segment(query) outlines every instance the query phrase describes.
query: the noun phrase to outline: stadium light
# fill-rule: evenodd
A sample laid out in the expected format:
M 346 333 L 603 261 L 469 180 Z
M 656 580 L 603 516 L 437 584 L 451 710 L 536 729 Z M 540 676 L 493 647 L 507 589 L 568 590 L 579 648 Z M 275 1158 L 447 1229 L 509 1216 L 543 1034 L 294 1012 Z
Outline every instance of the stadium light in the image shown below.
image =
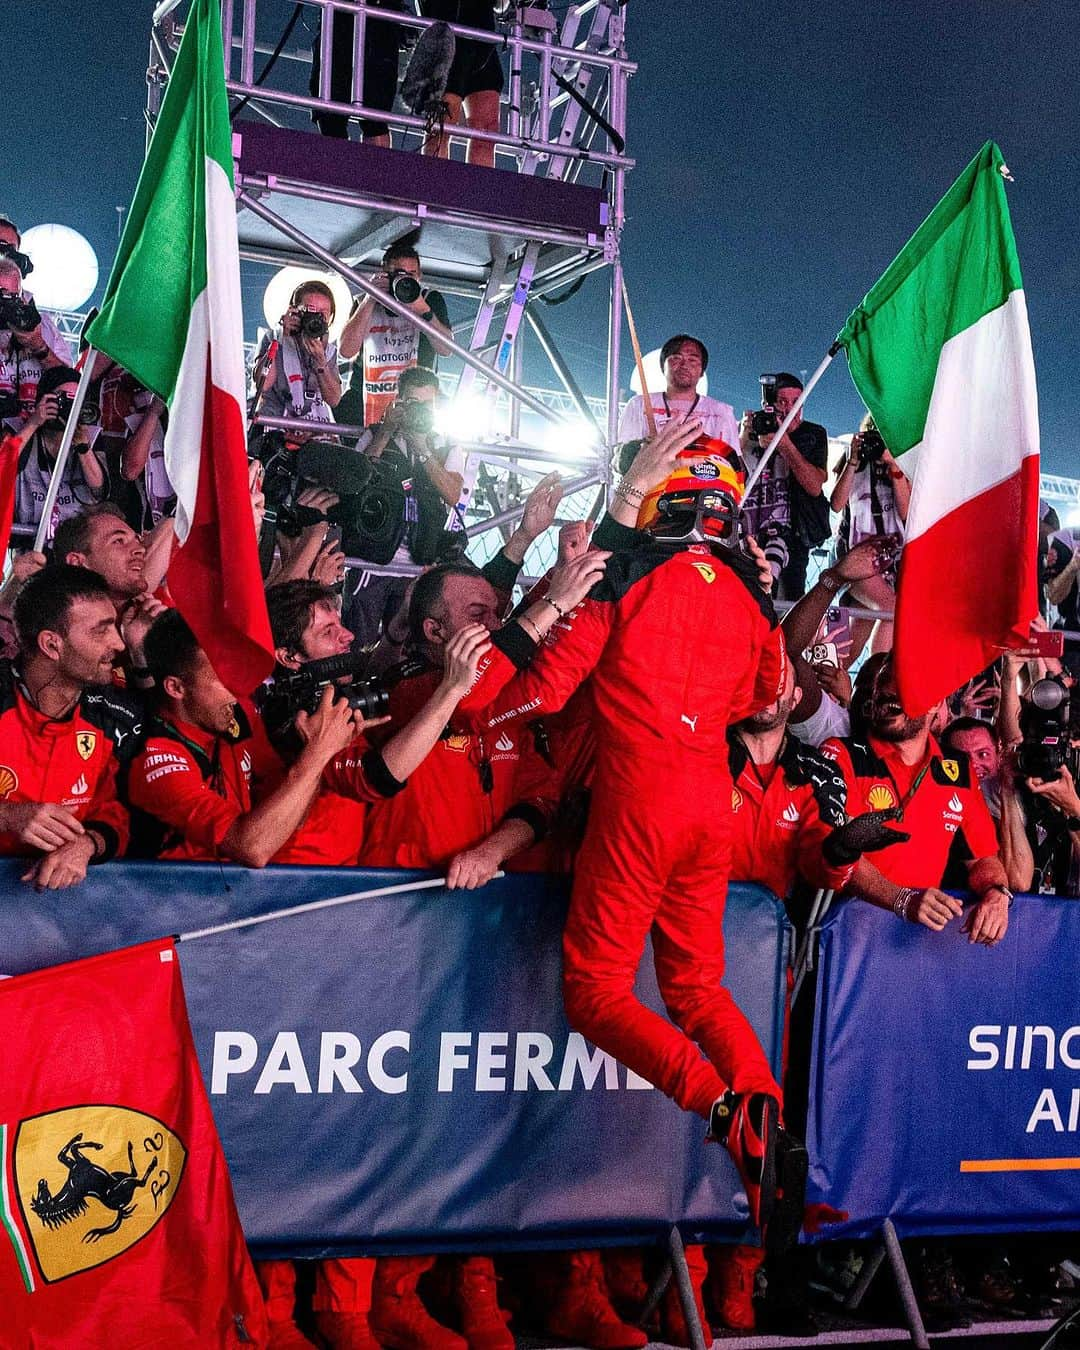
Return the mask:
M 462 394 L 454 396 L 437 405 L 434 420 L 435 430 L 453 442 L 473 442 L 486 440 L 490 433 L 492 414 L 491 403 L 487 397 L 476 392 L 468 391 Z
M 316 280 L 328 285 L 335 299 L 335 316 L 329 330 L 330 340 L 337 341 L 348 318 L 352 303 L 352 295 L 347 283 L 339 274 L 293 265 L 282 268 L 275 273 L 266 287 L 263 298 L 263 312 L 267 323 L 271 329 L 276 329 L 297 286 L 303 281 Z
M 657 393 L 662 392 L 667 385 L 660 363 L 660 348 L 647 352 L 643 358 L 643 365 L 650 392 Z M 641 395 L 642 391 L 635 363 L 630 380 L 630 386 L 633 393 Z M 708 375 L 703 374 L 696 387 L 696 392 L 704 397 L 708 391 Z
M 543 433 L 543 447 L 549 453 L 563 457 L 572 462 L 585 461 L 595 456 L 599 448 L 600 440 L 596 427 L 585 419 L 580 417 L 556 424 L 551 422 L 545 426 Z
M 90 298 L 97 286 L 99 274 L 98 258 L 88 240 L 75 229 L 56 223 L 46 223 L 32 227 L 23 234 L 21 247 L 30 257 L 34 265 L 27 287 L 42 308 L 60 310 L 76 310 Z

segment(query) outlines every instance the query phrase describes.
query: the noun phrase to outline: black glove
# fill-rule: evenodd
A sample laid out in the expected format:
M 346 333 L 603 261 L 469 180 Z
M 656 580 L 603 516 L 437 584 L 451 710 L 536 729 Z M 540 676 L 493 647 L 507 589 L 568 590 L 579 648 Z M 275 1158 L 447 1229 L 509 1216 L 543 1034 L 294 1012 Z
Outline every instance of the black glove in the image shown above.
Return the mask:
M 857 862 L 864 853 L 876 851 L 910 839 L 910 833 L 887 828 L 887 823 L 899 819 L 901 814 L 898 807 L 883 811 L 871 812 L 857 816 L 844 825 L 833 830 L 825 839 L 822 849 L 826 862 L 832 867 L 843 867 Z

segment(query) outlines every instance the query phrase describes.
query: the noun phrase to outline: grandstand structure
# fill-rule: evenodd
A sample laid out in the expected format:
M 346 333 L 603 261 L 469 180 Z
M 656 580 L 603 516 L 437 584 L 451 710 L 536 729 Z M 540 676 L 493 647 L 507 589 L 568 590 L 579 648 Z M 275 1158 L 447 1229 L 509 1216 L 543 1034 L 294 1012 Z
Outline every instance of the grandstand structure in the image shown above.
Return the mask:
M 234 105 L 234 163 L 241 258 L 271 268 L 311 264 L 340 273 L 354 292 L 371 294 L 381 254 L 391 243 L 406 239 L 420 253 L 425 283 L 464 303 L 469 315 L 440 371 L 459 407 L 474 417 L 478 430 L 471 440 L 457 435 L 477 476 L 468 523 L 478 560 L 499 548 L 499 532 L 535 480 L 558 464 L 569 482 L 563 518 L 586 514 L 609 481 L 609 453 L 617 427 L 622 306 L 619 242 L 624 220 L 625 175 L 634 166 L 625 146 L 627 85 L 636 68 L 626 54 L 621 0 L 581 0 L 559 10 L 512 2 L 493 33 L 453 24 L 456 39 L 486 43 L 509 59 L 498 133 L 454 128 L 456 154 L 472 138 L 494 142 L 495 168 L 420 155 L 427 124 L 397 103 L 391 113 L 373 112 L 362 104 L 364 33 L 369 18 L 400 24 L 406 49 L 432 21 L 375 7 L 363 0 L 308 0 L 304 13 L 321 18 L 318 92 L 308 92 L 312 53 L 283 29 L 289 10 L 277 0 L 222 0 L 227 86 Z M 593 271 L 607 271 L 608 308 L 605 397 L 586 398 L 538 311 L 538 298 L 564 292 Z M 148 74 L 147 135 L 152 131 L 181 31 L 179 0 L 162 0 L 153 16 Z M 391 126 L 393 149 L 322 137 L 310 125 L 314 111 L 375 117 Z M 342 104 L 331 99 L 331 26 L 326 20 L 334 13 L 354 16 L 352 99 Z M 558 388 L 542 392 L 523 384 L 526 333 L 549 360 Z M 392 310 L 405 308 L 380 292 L 380 301 Z

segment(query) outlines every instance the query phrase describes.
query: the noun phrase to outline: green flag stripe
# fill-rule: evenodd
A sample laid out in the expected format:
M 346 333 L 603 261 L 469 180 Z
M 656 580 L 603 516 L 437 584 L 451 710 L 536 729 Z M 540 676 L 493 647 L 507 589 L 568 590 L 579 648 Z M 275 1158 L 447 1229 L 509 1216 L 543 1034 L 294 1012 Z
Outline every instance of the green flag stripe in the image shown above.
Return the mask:
M 219 162 L 232 184 L 231 135 L 224 79 L 222 37 L 216 0 L 194 0 L 132 203 L 100 313 L 87 332 L 91 345 L 111 356 L 164 399 L 171 400 L 184 351 L 192 306 L 207 285 L 206 230 L 214 223 L 206 221 L 206 158 Z
M 8 1141 L 9 1127 L 5 1124 L 0 1124 L 0 1165 L 3 1169 L 3 1175 L 0 1181 L 0 1217 L 14 1248 L 17 1263 L 27 1292 L 32 1293 L 35 1287 L 27 1253 L 13 1213 L 7 1180 L 8 1172 Z
M 997 145 L 987 141 L 849 319 L 837 339 L 846 349 L 851 376 L 893 454 L 900 454 L 921 442 L 942 346 L 1004 302 L 1022 283 L 1001 171 L 1003 160 Z

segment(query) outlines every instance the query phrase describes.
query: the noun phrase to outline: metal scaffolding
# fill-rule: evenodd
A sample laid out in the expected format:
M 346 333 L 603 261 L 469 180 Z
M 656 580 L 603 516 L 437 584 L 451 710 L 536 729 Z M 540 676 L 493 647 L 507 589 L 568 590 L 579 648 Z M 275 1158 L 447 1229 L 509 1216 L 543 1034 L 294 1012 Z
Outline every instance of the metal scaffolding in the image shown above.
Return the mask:
M 361 0 L 305 0 L 304 13 L 319 20 L 317 90 L 306 90 L 313 51 L 281 38 L 282 7 L 273 0 L 222 0 L 227 90 L 241 108 L 234 124 L 234 162 L 241 257 L 270 268 L 315 262 L 344 276 L 355 294 L 377 294 L 381 304 L 432 335 L 427 324 L 372 284 L 386 246 L 406 237 L 420 253 L 425 283 L 469 305 L 439 379 L 455 376 L 456 392 L 487 405 L 486 427 L 466 448 L 481 475 L 468 522 L 478 556 L 496 552 L 503 528 L 537 474 L 563 463 L 577 491 L 564 502 L 563 517 L 583 517 L 610 476 L 610 450 L 617 432 L 622 295 L 619 243 L 624 220 L 625 175 L 634 165 L 625 152 L 627 84 L 636 67 L 626 56 L 622 0 L 579 0 L 558 17 L 543 4 L 511 3 L 493 32 L 452 24 L 456 39 L 489 45 L 508 65 L 497 133 L 453 126 L 452 143 L 483 141 L 493 144 L 495 168 L 421 155 L 427 124 L 397 104 L 389 113 L 363 106 L 366 23 L 399 25 L 405 46 L 433 21 Z M 603 399 L 586 397 L 536 308 L 536 301 L 605 268 L 608 274 L 605 390 Z M 153 16 L 148 75 L 147 133 L 152 130 L 179 37 L 179 0 L 162 0 Z M 319 136 L 309 122 L 315 112 L 385 122 L 391 130 L 393 149 Z M 332 24 L 334 14 L 353 18 L 351 100 L 332 99 Z M 522 379 L 525 334 L 550 363 L 560 391 L 533 391 Z M 545 449 L 544 422 L 565 425 L 557 434 L 574 450 L 566 455 Z M 549 562 L 554 540 L 548 540 L 537 563 Z

